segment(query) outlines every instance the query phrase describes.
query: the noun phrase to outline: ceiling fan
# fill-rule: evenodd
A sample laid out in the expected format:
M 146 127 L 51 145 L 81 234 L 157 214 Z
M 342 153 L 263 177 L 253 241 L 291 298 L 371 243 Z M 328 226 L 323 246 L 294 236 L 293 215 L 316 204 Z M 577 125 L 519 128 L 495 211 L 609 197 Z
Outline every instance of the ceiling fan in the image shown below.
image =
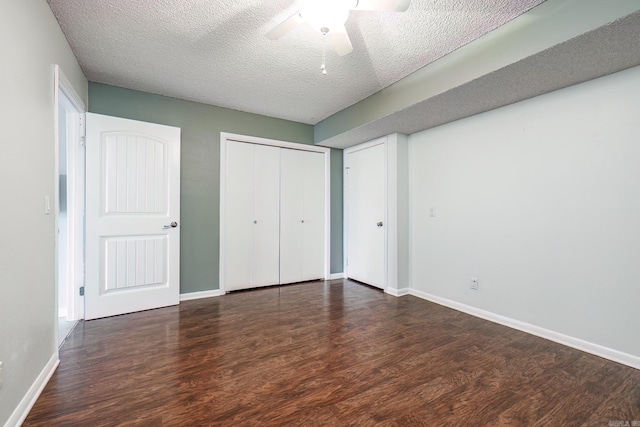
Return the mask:
M 408 9 L 411 0 L 311 0 L 305 7 L 288 18 L 266 33 L 266 37 L 273 40 L 277 40 L 294 29 L 306 22 L 313 28 L 323 34 L 331 37 L 334 47 L 338 55 L 342 56 L 352 52 L 353 48 L 345 26 L 350 10 L 403 12 Z

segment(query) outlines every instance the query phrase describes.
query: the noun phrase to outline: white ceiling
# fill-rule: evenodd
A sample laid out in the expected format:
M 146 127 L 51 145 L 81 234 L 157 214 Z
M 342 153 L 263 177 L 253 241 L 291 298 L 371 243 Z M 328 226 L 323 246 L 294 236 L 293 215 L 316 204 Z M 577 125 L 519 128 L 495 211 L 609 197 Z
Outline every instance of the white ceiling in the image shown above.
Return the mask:
M 276 41 L 268 40 L 263 34 L 303 7 L 305 0 L 58 0 L 48 0 L 87 78 L 92 81 L 306 123 L 315 124 L 358 102 L 524 13 L 545 0 L 413 0 L 406 13 L 352 11 L 346 24 L 354 49 L 351 54 L 339 58 L 330 47 L 327 53 L 327 76 L 320 73 L 323 44 L 322 35 L 305 25 Z

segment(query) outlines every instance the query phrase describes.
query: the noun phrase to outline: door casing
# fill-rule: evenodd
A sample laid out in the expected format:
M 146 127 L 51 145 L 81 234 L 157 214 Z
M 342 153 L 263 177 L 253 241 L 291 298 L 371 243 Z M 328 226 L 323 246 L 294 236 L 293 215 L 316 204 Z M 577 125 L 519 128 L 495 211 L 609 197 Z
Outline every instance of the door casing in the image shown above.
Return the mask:
M 85 119 L 86 106 L 59 66 L 54 65 L 54 103 L 55 119 L 54 136 L 55 151 L 53 212 L 55 216 L 56 231 L 55 236 L 55 279 L 56 293 L 55 324 L 58 325 L 58 298 L 65 298 L 67 303 L 67 320 L 76 321 L 84 318 L 84 300 L 79 291 L 84 284 L 84 233 L 85 155 L 84 151 Z M 66 233 L 67 245 L 65 254 L 60 254 L 60 239 L 58 235 L 60 216 L 60 203 L 59 199 L 60 189 L 59 177 L 61 167 L 60 148 L 61 144 L 66 144 L 67 156 L 66 160 L 67 176 L 67 222 Z M 59 104 L 64 97 L 68 102 L 68 106 L 74 110 L 70 123 L 66 123 L 66 141 L 60 141 Z M 59 266 L 60 260 L 65 260 L 67 272 L 67 291 L 65 295 L 59 295 Z M 59 342 L 59 336 L 55 342 Z

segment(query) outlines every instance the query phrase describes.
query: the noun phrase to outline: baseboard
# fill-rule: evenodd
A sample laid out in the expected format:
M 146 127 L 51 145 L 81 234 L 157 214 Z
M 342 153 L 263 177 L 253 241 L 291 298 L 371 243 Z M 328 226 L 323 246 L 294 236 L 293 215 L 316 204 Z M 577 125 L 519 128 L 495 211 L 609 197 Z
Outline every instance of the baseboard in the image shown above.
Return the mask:
M 398 289 L 392 288 L 385 288 L 385 293 L 389 294 L 396 297 L 400 297 L 402 296 L 409 295 L 409 288 L 402 288 Z
M 515 329 L 543 338 L 622 364 L 638 369 L 640 369 L 640 357 L 629 354 L 580 339 L 566 335 L 534 325 L 464 304 L 414 289 L 409 289 L 409 294 L 456 310 Z
M 5 427 L 18 427 L 23 423 L 32 408 L 59 364 L 59 355 L 57 349 L 38 376 L 5 424 Z
M 217 297 L 221 296 L 226 293 L 218 289 L 216 290 L 204 291 L 194 292 L 190 293 L 180 294 L 180 301 L 186 301 L 200 299 L 204 298 Z
M 334 280 L 341 279 L 345 278 L 344 273 L 342 272 L 338 273 L 331 273 L 329 277 L 329 280 Z

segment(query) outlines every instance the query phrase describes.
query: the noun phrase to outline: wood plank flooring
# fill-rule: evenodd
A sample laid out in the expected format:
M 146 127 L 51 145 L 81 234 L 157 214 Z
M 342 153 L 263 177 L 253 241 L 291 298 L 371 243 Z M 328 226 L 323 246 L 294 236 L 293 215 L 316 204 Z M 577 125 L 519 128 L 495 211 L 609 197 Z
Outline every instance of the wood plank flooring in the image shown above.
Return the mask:
M 178 306 L 79 323 L 61 348 L 61 363 L 25 422 L 26 426 L 480 426 L 581 426 L 640 425 L 640 371 L 409 296 L 396 298 L 361 284 L 342 280 L 301 284 L 234 293 L 222 297 L 183 302 Z

